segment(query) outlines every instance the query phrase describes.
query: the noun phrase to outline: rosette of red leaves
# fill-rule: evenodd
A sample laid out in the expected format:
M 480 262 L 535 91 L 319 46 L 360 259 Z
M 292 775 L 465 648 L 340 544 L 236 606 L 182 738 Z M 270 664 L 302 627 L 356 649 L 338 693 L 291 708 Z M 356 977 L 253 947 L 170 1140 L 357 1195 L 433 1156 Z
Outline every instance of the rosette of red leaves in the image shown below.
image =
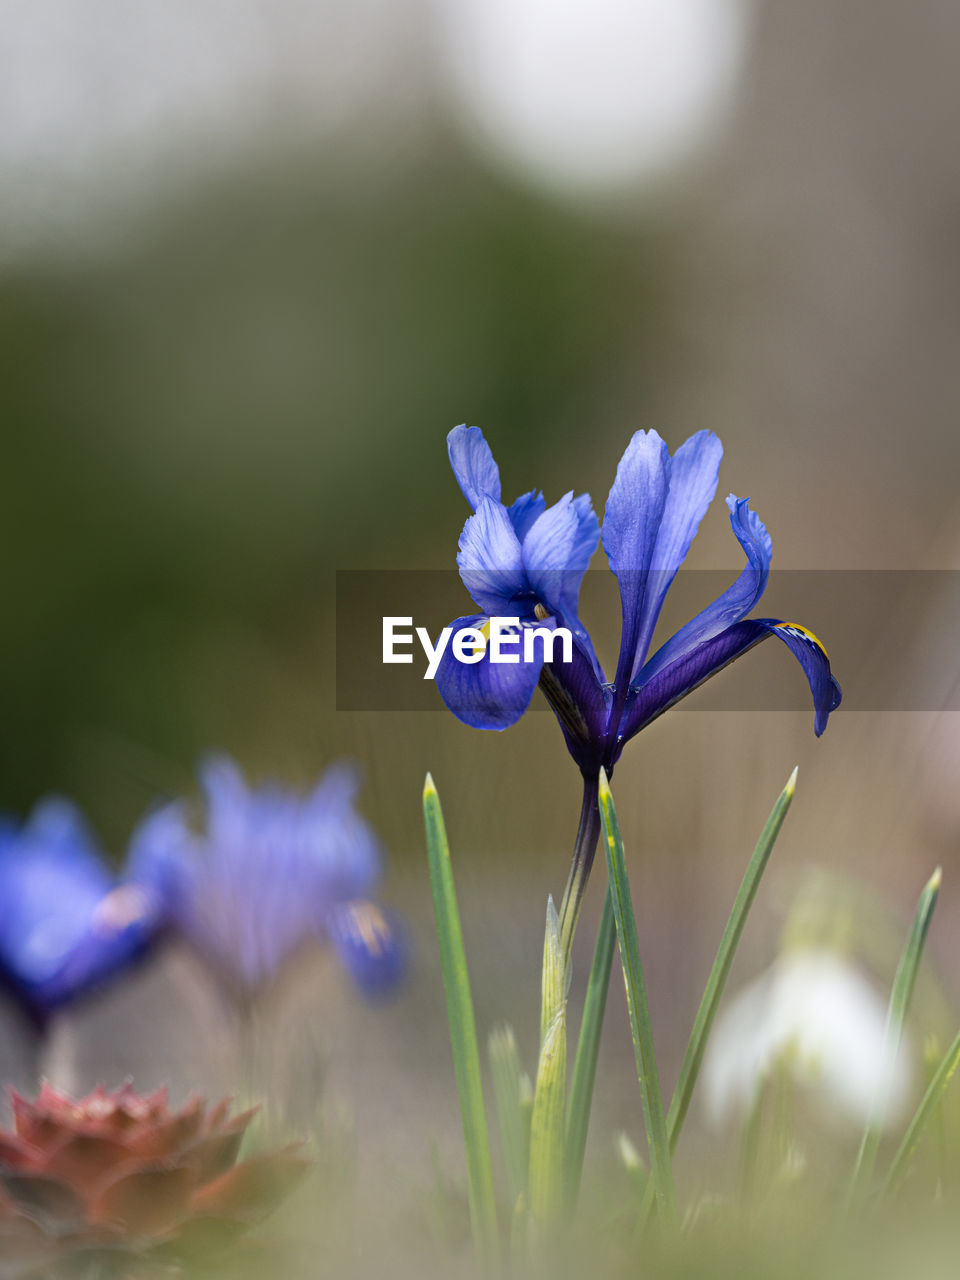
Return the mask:
M 0 1280 L 69 1276 L 150 1276 L 154 1264 L 175 1270 L 184 1260 L 211 1259 L 229 1249 L 244 1231 L 267 1216 L 298 1182 L 309 1163 L 292 1146 L 237 1162 L 240 1145 L 254 1112 L 231 1115 L 230 1099 L 210 1107 L 197 1097 L 178 1110 L 171 1109 L 166 1090 L 140 1096 L 128 1084 L 115 1092 L 99 1088 L 81 1100 L 72 1099 L 45 1085 L 34 1102 L 11 1091 L 14 1130 L 0 1129 Z

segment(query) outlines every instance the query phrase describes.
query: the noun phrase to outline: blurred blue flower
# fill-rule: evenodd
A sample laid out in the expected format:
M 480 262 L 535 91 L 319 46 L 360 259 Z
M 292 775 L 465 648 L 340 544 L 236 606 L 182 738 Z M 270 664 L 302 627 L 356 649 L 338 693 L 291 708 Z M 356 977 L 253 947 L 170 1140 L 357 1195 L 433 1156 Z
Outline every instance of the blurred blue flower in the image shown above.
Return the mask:
M 118 882 L 99 855 L 91 833 L 79 812 L 65 799 L 51 798 L 41 801 L 23 826 L 8 821 L 0 825 L 0 975 L 40 1023 L 55 1009 L 90 990 L 129 964 L 147 946 L 156 924 L 149 895 L 134 885 Z
M 380 846 L 373 830 L 354 808 L 359 779 L 351 768 L 336 764 L 306 796 L 275 784 L 250 789 L 234 762 L 216 757 L 201 772 L 207 812 L 202 829 L 194 830 L 185 804 L 173 803 L 148 816 L 133 835 L 128 874 L 156 898 L 162 916 L 244 993 L 252 994 L 272 978 L 294 952 L 309 942 L 328 938 L 352 978 L 365 993 L 373 995 L 393 987 L 404 973 L 405 938 L 395 918 L 372 900 L 382 864 Z
M 815 733 L 820 736 L 841 695 L 822 644 L 806 627 L 776 619 L 747 619 L 765 589 L 772 555 L 771 536 L 745 499 L 728 496 L 731 524 L 748 562 L 736 582 L 648 658 L 650 644 L 665 598 L 716 491 L 722 446 L 715 434 L 701 430 L 672 455 L 656 432 L 636 432 L 622 457 L 606 506 L 601 539 L 620 591 L 622 619 L 621 645 L 614 680 L 608 683 L 578 613 L 580 584 L 601 534 L 588 497 L 569 494 L 547 509 L 541 493 L 529 492 L 507 508 L 502 502 L 499 471 L 480 429 L 459 426 L 448 435 L 448 451 L 454 474 L 474 512 L 464 525 L 457 554 L 461 578 L 482 613 L 456 620 L 453 634 L 467 627 L 483 628 L 490 616 L 515 617 L 519 628 L 565 625 L 573 634 L 572 661 L 543 661 L 542 649 L 535 649 L 535 660 L 493 664 L 488 647 L 480 661 L 464 665 L 448 644 L 435 678 L 446 705 L 467 725 L 501 730 L 516 722 L 527 708 L 538 682 L 556 714 L 570 751 L 586 778 L 596 778 L 602 766 L 610 774 L 626 742 L 665 710 L 753 646 L 774 634 L 793 652 L 807 676 L 815 707 Z

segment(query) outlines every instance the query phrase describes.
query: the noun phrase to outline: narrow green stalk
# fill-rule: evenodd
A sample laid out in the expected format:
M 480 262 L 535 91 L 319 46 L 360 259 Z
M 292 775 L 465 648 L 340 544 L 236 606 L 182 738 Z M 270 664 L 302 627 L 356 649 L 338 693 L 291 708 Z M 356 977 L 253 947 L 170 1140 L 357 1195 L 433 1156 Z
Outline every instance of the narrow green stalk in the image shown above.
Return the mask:
M 608 891 L 605 898 L 586 994 L 574 1065 L 567 1115 L 565 1162 L 565 1202 L 569 1212 L 575 1208 L 579 1193 L 602 1029 L 616 938 L 616 929 L 611 897 Z
M 695 1020 L 669 1110 L 667 1122 L 671 1151 L 675 1150 L 687 1113 L 702 1063 L 710 1033 L 747 919 L 769 859 L 795 792 L 797 772 L 795 767 L 777 800 L 763 828 L 739 888 L 736 899 L 726 924 Z
M 675 1152 L 697 1081 L 711 1031 L 747 919 L 783 823 L 794 796 L 798 771 L 795 767 L 766 820 L 742 880 L 715 957 L 692 1029 L 667 1117 L 667 1127 L 671 1153 Z M 653 1187 L 649 1184 L 640 1213 L 640 1225 L 647 1220 L 653 1201 Z
M 532 1085 L 522 1069 L 514 1033 L 509 1026 L 502 1026 L 492 1031 L 487 1044 L 499 1125 L 502 1152 L 512 1204 L 525 1192 L 529 1160 L 529 1106 L 527 1099 L 532 1096 Z
M 638 1076 L 640 1084 L 657 1206 L 663 1220 L 671 1224 L 676 1219 L 671 1154 L 668 1140 L 647 999 L 620 829 L 606 774 L 601 769 L 598 797 L 605 841 L 610 891 L 625 983 Z
M 938 1111 L 945 1091 L 960 1062 L 960 1034 L 959 1032 L 941 1061 L 907 1130 L 895 1155 L 880 1194 L 886 1196 L 896 1191 L 906 1175 L 913 1154 L 925 1130 Z
M 888 1009 L 880 1087 L 859 1150 L 852 1177 L 848 1204 L 854 1202 L 873 1175 L 881 1137 L 881 1120 L 889 1099 L 889 1087 L 900 1046 L 904 1024 L 909 1008 L 930 922 L 940 890 L 942 871 L 938 866 L 921 894 L 910 933 L 895 975 Z
M 551 897 L 548 903 L 543 964 L 541 1019 L 541 1044 L 530 1131 L 529 1208 L 537 1230 L 542 1237 L 559 1221 L 563 1203 L 564 1140 L 567 1061 L 566 1042 L 566 974 L 560 934 L 559 920 Z
M 430 876 L 434 905 L 441 966 L 467 1159 L 470 1215 L 477 1254 L 490 1274 L 499 1273 L 499 1243 L 488 1135 L 483 1100 L 479 1054 L 470 985 L 446 832 L 439 798 L 432 779 L 428 773 L 422 793 Z

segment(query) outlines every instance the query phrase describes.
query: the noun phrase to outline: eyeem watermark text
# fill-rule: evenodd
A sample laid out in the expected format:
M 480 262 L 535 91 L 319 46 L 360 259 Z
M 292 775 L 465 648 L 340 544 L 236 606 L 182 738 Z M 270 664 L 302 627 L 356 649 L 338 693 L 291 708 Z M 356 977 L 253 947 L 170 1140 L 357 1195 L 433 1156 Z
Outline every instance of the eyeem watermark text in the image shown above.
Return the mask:
M 382 660 L 384 664 L 413 664 L 414 653 L 403 651 L 413 646 L 414 636 L 419 642 L 427 663 L 423 679 L 434 680 L 441 660 L 452 638 L 451 653 L 456 660 L 467 665 L 478 663 L 488 654 L 490 663 L 518 664 L 535 661 L 553 662 L 559 645 L 559 662 L 571 663 L 573 654 L 573 638 L 570 629 L 560 626 L 552 627 L 521 623 L 514 617 L 491 616 L 482 627 L 464 627 L 455 632 L 452 626 L 443 627 L 435 644 L 425 627 L 414 627 L 412 616 L 383 616 L 382 621 Z

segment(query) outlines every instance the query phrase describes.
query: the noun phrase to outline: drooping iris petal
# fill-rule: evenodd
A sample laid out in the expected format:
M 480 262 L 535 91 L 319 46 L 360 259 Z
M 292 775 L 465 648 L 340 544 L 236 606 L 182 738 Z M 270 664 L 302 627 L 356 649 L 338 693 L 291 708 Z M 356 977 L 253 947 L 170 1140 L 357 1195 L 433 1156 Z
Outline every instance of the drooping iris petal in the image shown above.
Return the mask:
M 506 510 L 519 540 L 522 543 L 533 524 L 545 510 L 545 501 L 542 491 L 532 490 L 517 498 Z
M 499 470 L 480 428 L 461 425 L 454 428 L 448 433 L 447 442 L 449 460 L 461 490 L 473 509 L 477 509 L 483 497 L 487 497 L 498 503 L 501 498 L 501 486 Z
M 359 988 L 368 996 L 375 997 L 391 990 L 403 975 L 407 950 L 404 932 L 394 916 L 370 900 L 351 900 L 336 905 L 327 917 L 326 926 L 339 958 Z
M 630 678 L 632 683 L 643 664 L 667 593 L 687 554 L 701 522 L 715 494 L 723 451 L 721 442 L 712 432 L 704 430 L 689 438 L 671 458 L 669 489 L 651 560 L 649 577 L 643 594 L 636 647 Z
M 826 651 L 814 635 L 801 626 L 774 619 L 748 619 L 737 623 L 693 649 L 686 652 L 633 692 L 621 722 L 618 748 L 662 713 L 748 650 L 771 635 L 779 637 L 799 660 L 808 680 L 815 707 L 815 735 L 820 736 L 826 727 L 829 714 L 839 706 L 841 695 L 839 686 L 832 675 Z
M 485 497 L 479 503 L 476 513 L 467 519 L 460 538 L 457 560 L 462 581 L 480 610 L 489 615 L 517 616 L 516 598 L 527 591 L 520 544 L 505 508 L 499 503 Z
M 799 662 L 807 677 L 815 707 L 815 733 L 818 737 L 824 732 L 830 713 L 840 705 L 841 691 L 838 683 L 831 673 L 828 656 L 819 639 L 805 627 L 794 623 L 772 620 L 761 620 L 770 627 L 771 633 L 784 642 Z
M 619 689 L 628 681 L 633 668 L 642 619 L 649 572 L 669 490 L 671 461 L 666 445 L 656 432 L 637 431 L 633 436 L 618 466 L 617 474 L 607 500 L 602 531 L 602 540 L 611 568 L 618 580 L 623 618 L 620 652 L 615 682 Z
M 682 656 L 744 618 L 761 598 L 767 583 L 772 555 L 772 540 L 760 517 L 748 507 L 749 499 L 740 499 L 731 494 L 727 499 L 732 528 L 747 558 L 747 564 L 736 581 L 711 604 L 677 631 L 649 660 L 640 670 L 634 682 L 643 686 L 661 670 Z
M 521 642 L 505 651 L 518 654 L 518 662 L 491 662 L 491 646 L 485 642 L 481 659 L 474 663 L 463 662 L 455 654 L 454 643 L 458 634 L 466 629 L 489 630 L 489 619 L 485 614 L 458 618 L 452 625 L 452 634 L 437 668 L 435 683 L 443 701 L 458 719 L 474 728 L 502 730 L 517 722 L 527 709 L 535 691 L 543 664 L 543 646 L 535 644 L 533 661 L 523 662 L 522 634 L 526 628 L 537 627 L 552 630 L 556 624 L 552 619 L 534 623 L 518 621 L 516 626 Z

